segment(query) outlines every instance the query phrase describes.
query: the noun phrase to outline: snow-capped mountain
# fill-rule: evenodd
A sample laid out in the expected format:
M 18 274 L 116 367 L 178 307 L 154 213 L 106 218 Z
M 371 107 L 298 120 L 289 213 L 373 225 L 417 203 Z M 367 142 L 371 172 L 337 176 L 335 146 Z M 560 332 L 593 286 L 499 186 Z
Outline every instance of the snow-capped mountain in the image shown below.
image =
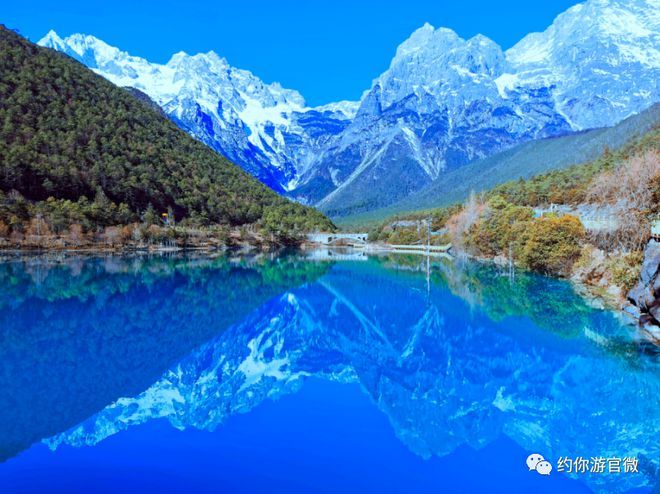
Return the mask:
M 183 52 L 176 53 L 165 65 L 153 63 L 122 51 L 90 35 L 75 34 L 62 39 L 53 30 L 38 43 L 70 55 L 118 86 L 137 88 L 151 97 L 180 126 L 192 135 L 243 167 L 271 187 L 281 192 L 290 190 L 295 183 L 299 170 L 303 170 L 313 155 L 315 147 L 322 146 L 327 138 L 341 131 L 356 110 L 356 103 L 340 102 L 316 108 L 306 108 L 304 98 L 296 91 L 282 88 L 278 83 L 266 84 L 248 71 L 234 68 L 223 58 L 212 51 L 191 56 Z
M 318 179 L 333 180 L 334 190 L 324 197 L 311 197 L 311 202 L 319 201 L 322 207 L 337 214 L 384 206 L 413 192 L 439 175 L 442 171 L 497 152 L 522 141 L 570 132 L 572 126 L 555 110 L 551 93 L 548 88 L 526 90 L 522 96 L 510 97 L 501 93 L 496 80 L 511 68 L 499 46 L 481 35 L 465 41 L 450 29 L 435 29 L 427 23 L 400 46 L 388 70 L 375 80 L 371 89 L 362 100 L 356 116 L 332 148 L 328 149 L 313 171 Z
M 335 187 L 331 193 L 322 197 L 312 195 L 319 185 L 310 191 L 310 199 L 332 214 L 339 215 L 385 206 L 432 181 L 443 171 L 490 155 L 524 141 L 597 127 L 610 126 L 660 100 L 658 85 L 660 78 L 660 3 L 656 0 L 591 0 L 562 13 L 545 32 L 530 34 L 505 53 L 492 40 L 480 35 L 465 41 L 451 30 L 424 25 L 399 47 L 389 69 L 376 79 L 361 103 L 355 119 L 313 169 L 315 182 L 331 181 Z
M 191 56 L 179 52 L 165 65 L 154 64 L 120 51 L 91 36 L 76 34 L 63 39 L 51 32 L 38 43 L 67 53 L 118 85 L 135 87 L 147 93 L 184 129 L 239 164 L 272 187 L 302 201 L 317 205 L 334 216 L 385 206 L 412 193 L 437 178 L 444 171 L 490 155 L 524 141 L 614 124 L 660 100 L 660 0 L 589 0 L 560 14 L 545 32 L 529 34 L 507 52 L 483 35 L 464 40 L 452 30 L 424 25 L 399 46 L 389 68 L 375 80 L 359 102 L 343 102 L 310 109 L 298 92 L 263 82 L 248 71 L 234 68 L 213 52 Z
M 582 129 L 609 126 L 659 101 L 658 82 L 660 78 L 660 0 L 592 0 L 576 5 L 560 15 L 545 32 L 530 34 L 505 53 L 514 73 L 501 76 L 497 82 L 503 91 L 537 87 L 552 87 L 557 111 L 566 118 L 574 129 Z

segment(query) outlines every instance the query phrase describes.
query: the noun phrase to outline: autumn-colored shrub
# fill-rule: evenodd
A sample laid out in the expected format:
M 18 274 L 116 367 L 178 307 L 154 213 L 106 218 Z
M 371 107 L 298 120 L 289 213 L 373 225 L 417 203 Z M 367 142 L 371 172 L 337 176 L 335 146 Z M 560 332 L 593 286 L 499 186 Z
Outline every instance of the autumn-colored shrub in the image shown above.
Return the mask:
M 163 241 L 165 238 L 165 233 L 162 228 L 156 225 L 150 225 L 146 231 L 146 236 L 149 240 L 157 242 Z
M 111 226 L 104 229 L 103 236 L 106 243 L 113 246 L 120 243 L 122 238 L 122 231 L 120 227 Z
M 575 261 L 581 256 L 581 245 L 585 236 L 585 230 L 579 219 L 570 215 L 562 216 L 545 216 L 528 223 L 525 241 L 520 251 L 519 260 L 524 267 L 547 274 L 568 275 Z
M 468 234 L 471 228 L 479 221 L 487 207 L 482 197 L 472 193 L 463 208 L 449 218 L 446 222 L 446 227 L 453 244 L 459 249 L 465 248 L 468 249 L 469 238 Z
M 26 230 L 26 234 L 32 236 L 43 236 L 50 235 L 51 233 L 49 226 L 45 220 L 39 216 L 31 219 L 28 226 Z
M 517 254 L 524 241 L 528 223 L 532 221 L 534 216 L 532 208 L 511 204 L 498 195 L 489 200 L 480 220 L 472 225 L 466 235 L 466 244 L 470 250 L 488 256 L 494 256 L 500 254 Z

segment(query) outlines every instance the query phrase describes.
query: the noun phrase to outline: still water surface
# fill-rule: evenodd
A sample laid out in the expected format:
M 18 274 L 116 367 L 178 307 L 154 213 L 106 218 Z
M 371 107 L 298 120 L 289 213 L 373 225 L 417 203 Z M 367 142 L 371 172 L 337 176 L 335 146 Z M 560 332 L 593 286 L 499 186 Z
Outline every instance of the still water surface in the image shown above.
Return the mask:
M 0 493 L 164 492 L 409 493 L 532 492 L 536 493 L 653 492 L 660 472 L 660 378 L 657 353 L 633 340 L 613 313 L 589 307 L 566 282 L 519 272 L 513 280 L 493 267 L 464 261 L 395 255 L 336 260 L 315 253 L 274 256 L 63 256 L 5 257 L 0 268 Z M 558 457 L 636 457 L 639 473 L 561 473 L 556 470 Z M 530 453 L 542 453 L 556 468 L 548 477 L 528 470 L 524 461 Z

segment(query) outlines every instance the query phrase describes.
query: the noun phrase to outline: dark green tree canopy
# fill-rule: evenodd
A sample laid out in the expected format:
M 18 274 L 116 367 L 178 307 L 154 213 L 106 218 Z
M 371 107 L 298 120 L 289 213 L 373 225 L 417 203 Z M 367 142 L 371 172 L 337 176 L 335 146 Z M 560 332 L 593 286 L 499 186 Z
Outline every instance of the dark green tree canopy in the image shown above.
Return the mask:
M 333 227 L 328 219 L 312 208 L 293 203 L 278 195 L 242 170 L 181 130 L 149 102 L 107 81 L 68 56 L 35 45 L 0 25 L 0 192 L 16 191 L 29 201 L 44 201 L 49 198 L 77 201 L 84 197 L 91 202 L 124 205 L 136 219 L 151 206 L 159 213 L 172 210 L 177 218 L 195 218 L 197 222 L 236 225 L 260 222 L 268 211 L 276 211 L 285 216 L 282 220 L 300 230 Z

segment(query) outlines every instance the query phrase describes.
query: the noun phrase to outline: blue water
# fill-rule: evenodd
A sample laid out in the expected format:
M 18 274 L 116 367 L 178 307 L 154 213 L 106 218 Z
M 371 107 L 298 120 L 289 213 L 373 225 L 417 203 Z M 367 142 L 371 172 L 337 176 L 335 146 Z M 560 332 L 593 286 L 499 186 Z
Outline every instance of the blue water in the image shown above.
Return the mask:
M 611 313 L 589 307 L 566 282 L 520 273 L 512 280 L 489 265 L 407 256 L 359 257 L 359 261 L 321 261 L 300 255 L 243 257 L 217 256 L 9 257 L 0 263 L 0 432 L 0 493 L 164 492 L 376 492 L 380 493 L 563 492 L 651 492 L 658 485 L 660 380 L 657 352 L 641 341 Z M 542 475 L 528 471 L 524 461 L 530 453 L 541 453 L 554 464 L 559 456 L 636 457 L 640 473 Z

